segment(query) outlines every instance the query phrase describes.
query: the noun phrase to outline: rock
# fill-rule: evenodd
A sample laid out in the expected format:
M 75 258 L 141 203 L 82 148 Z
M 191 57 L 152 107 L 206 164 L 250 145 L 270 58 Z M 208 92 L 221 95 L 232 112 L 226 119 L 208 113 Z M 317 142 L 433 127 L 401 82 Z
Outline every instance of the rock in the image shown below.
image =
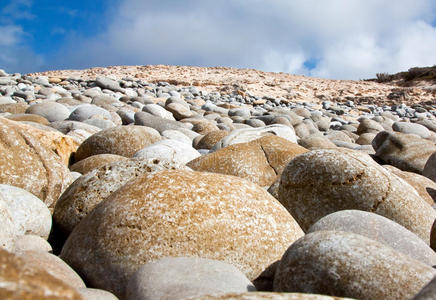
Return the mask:
M 299 145 L 307 149 L 313 150 L 316 149 L 322 149 L 337 148 L 337 146 L 331 141 L 327 138 L 323 136 L 315 135 L 310 135 L 310 136 L 300 139 L 298 142 Z
M 246 143 L 268 135 L 276 135 L 289 141 L 294 143 L 298 142 L 293 128 L 285 125 L 276 124 L 274 125 L 270 125 L 263 128 L 250 128 L 235 130 L 225 137 L 212 148 L 213 151 L 215 151 L 225 147 L 239 143 Z
M 58 156 L 60 161 L 66 166 L 70 165 L 69 164 L 71 155 L 78 149 L 79 143 L 72 138 L 61 133 L 49 127 L 46 129 L 51 129 L 51 131 L 43 130 L 36 128 L 33 126 L 29 126 L 26 124 L 22 125 L 23 130 L 25 130 L 30 134 L 31 134 L 42 144 L 48 149 Z
M 377 135 L 372 142 L 373 147 L 376 152 L 376 156 L 386 163 L 394 166 L 404 171 L 414 172 L 420 174 L 422 173 L 425 165 L 430 156 L 436 151 L 436 145 L 432 142 L 418 137 L 414 135 L 399 133 L 394 133 L 384 131 L 377 134 Z
M 155 130 L 151 128 L 143 126 L 119 126 L 103 130 L 93 135 L 84 141 L 79 147 L 75 155 L 75 160 L 79 161 L 93 155 L 100 154 L 114 154 L 127 157 L 131 157 L 139 150 L 160 140 L 161 138 L 159 133 Z
M 423 287 L 421 291 L 416 295 L 414 296 L 412 300 L 435 300 L 436 298 L 436 277 L 434 277 L 427 285 Z
M 103 89 L 107 89 L 111 90 L 115 92 L 119 92 L 123 93 L 125 92 L 124 89 L 121 88 L 119 82 L 116 81 L 107 77 L 97 77 L 95 82 L 97 86 L 101 87 Z
M 196 121 L 192 129 L 194 131 L 202 135 L 205 135 L 210 132 L 219 130 L 219 129 L 213 122 L 209 121 Z M 191 119 L 183 119 L 185 120 L 189 120 L 194 121 Z
M 168 161 L 177 164 L 183 165 L 196 158 L 200 156 L 200 153 L 196 150 L 189 144 L 184 143 L 176 140 L 166 139 L 167 140 L 162 140 L 155 143 L 140 150 L 133 155 L 133 157 L 147 159 L 155 159 Z
M 49 121 L 45 118 L 39 115 L 35 114 L 28 114 L 24 113 L 26 114 L 15 114 L 7 116 L 5 118 L 10 120 L 19 122 L 22 121 L 26 121 L 38 123 L 44 125 L 48 125 L 49 123 Z
M 168 111 L 172 113 L 172 114 L 176 120 L 179 120 L 192 117 L 196 114 L 190 110 L 189 107 L 187 107 L 179 103 L 171 103 L 165 106 L 165 107 Z
M 319 295 L 303 293 L 282 293 L 260 292 L 247 292 L 245 293 L 232 293 L 212 295 L 207 295 L 191 298 L 188 300 L 341 300 L 352 299 L 346 298 L 332 297 L 323 295 Z
M 29 234 L 25 234 L 27 235 L 22 235 L 17 237 L 15 241 L 15 245 L 14 249 L 13 249 L 15 253 L 20 253 L 26 251 L 50 252 L 53 250 L 51 246 L 46 240 L 41 237 L 37 235 Z
M 175 120 L 172 113 L 164 108 L 156 104 L 148 104 L 144 106 L 142 110 L 155 116 L 158 117 L 169 120 Z
M 176 140 L 187 144 L 192 145 L 192 140 L 186 135 L 180 131 L 176 130 L 167 130 L 163 132 L 162 133 L 162 137 L 169 139 Z
M 44 201 L 47 206 L 53 207 L 55 202 L 63 191 L 71 183 L 71 176 L 68 169 L 61 162 L 58 157 L 49 149 L 48 149 L 31 134 L 27 132 L 27 128 L 23 128 L 19 123 L 0 118 L 0 150 L 2 154 L 0 157 L 0 183 L 12 185 L 26 190 L 30 192 L 40 199 Z
M 170 169 L 182 169 L 189 170 L 189 168 L 165 161 L 161 161 L 157 159 L 143 159 L 133 158 L 135 159 L 122 160 L 107 164 L 90 171 L 82 176 L 69 186 L 67 190 L 61 195 L 54 210 L 53 218 L 55 223 L 64 233 L 69 234 L 82 219 L 94 209 L 94 207 L 130 180 L 144 173 L 160 171 Z
M 200 157 L 186 164 L 196 171 L 211 172 L 237 176 L 248 180 L 261 186 L 270 186 L 276 179 L 288 162 L 296 156 L 308 150 L 285 139 L 273 135 L 269 135 L 247 143 L 242 143 L 234 144 Z
M 426 162 L 423 170 L 422 175 L 430 179 L 435 182 L 436 182 L 436 152 L 430 156 Z
M 5 104 L 14 104 L 16 103 L 11 97 L 7 96 L 0 96 L 0 105 Z
M 13 251 L 15 247 L 15 243 L 17 236 L 16 230 L 16 226 L 13 220 L 13 217 L 9 211 L 8 205 L 3 201 L 0 196 L 0 221 L 2 225 L 2 230 L 0 230 L 0 248 L 4 249 L 8 251 Z
M 119 300 L 116 296 L 109 292 L 104 290 L 99 289 L 87 288 L 78 288 L 80 289 L 76 289 L 82 297 L 86 300 Z
M 247 119 L 249 120 L 245 120 L 244 123 L 252 127 L 258 128 L 256 127 L 263 127 L 267 125 L 261 120 L 257 119 Z
M 112 154 L 96 154 L 98 155 L 93 155 L 86 158 L 72 165 L 70 168 L 71 171 L 78 172 L 82 174 L 86 174 L 88 172 L 92 170 L 100 167 L 104 165 L 119 161 L 123 161 L 128 160 L 128 158 L 123 156 Z
M 217 131 L 212 131 L 206 134 L 205 136 L 201 137 L 196 145 L 194 145 L 196 149 L 212 149 L 216 143 L 217 143 L 223 138 L 228 135 L 229 135 L 229 131 L 219 130 Z
M 362 145 L 371 145 L 374 138 L 375 138 L 376 134 L 374 133 L 364 133 L 359 136 L 359 137 L 356 141 L 357 144 Z
M 328 215 L 322 218 L 310 227 L 307 233 L 311 233 L 317 231 L 344 231 L 362 235 L 386 245 L 414 259 L 430 266 L 436 265 L 436 253 L 426 243 L 404 227 L 393 221 L 382 216 L 373 213 L 357 210 L 343 210 Z
M 61 104 L 54 102 L 45 102 L 43 103 L 39 103 L 32 105 L 28 108 L 26 109 L 26 113 L 31 114 L 36 114 L 42 116 L 48 120 L 49 122 L 60 121 L 64 120 L 68 118 L 70 114 L 70 110 L 68 108 Z
M 159 132 L 160 133 L 161 133 L 167 130 L 177 130 L 182 127 L 183 127 L 183 125 L 176 121 L 169 120 L 154 116 L 151 114 L 144 112 L 136 112 L 134 116 L 135 121 L 135 125 L 140 125 L 149 127 L 153 128 Z
M 256 289 L 243 273 L 230 264 L 220 261 L 195 257 L 166 257 L 153 262 L 150 262 L 140 267 L 132 276 L 129 280 L 126 291 L 126 300 L 155 299 L 164 299 L 171 300 L 184 299 L 209 294 L 218 294 L 234 292 L 240 292 L 255 291 Z
M 407 134 L 414 134 L 419 136 L 423 138 L 427 138 L 430 137 L 430 131 L 424 126 L 416 123 L 404 122 L 396 122 L 392 124 L 392 129 L 395 131 Z
M 15 226 L 15 232 L 17 235 L 34 234 L 47 239 L 50 232 L 52 222 L 51 218 L 51 214 L 45 203 L 29 192 L 20 188 L 13 186 L 4 184 L 0 184 L 0 198 L 3 203 L 5 203 Z
M 377 134 L 378 132 L 383 131 L 385 130 L 383 126 L 379 123 L 373 120 L 366 118 L 362 118 L 357 129 L 357 134 L 360 135 L 364 133 L 373 133 Z
M 112 119 L 112 117 L 110 113 L 106 110 L 100 107 L 93 104 L 83 104 L 78 106 L 75 110 L 71 112 L 70 116 L 68 118 L 69 120 L 78 121 L 82 122 L 96 115 L 100 115 L 110 120 Z
M 62 121 L 52 122 L 49 126 L 56 129 L 64 134 L 67 134 L 75 130 L 82 130 L 90 133 L 91 134 L 97 133 L 97 132 L 101 131 L 101 129 L 95 126 L 90 125 L 82 122 L 66 120 Z
M 0 298 L 5 299 L 46 299 L 47 295 L 50 295 L 50 299 L 56 300 L 54 299 L 64 300 L 68 299 L 75 300 L 83 300 L 83 298 L 71 287 L 39 267 L 29 266 L 20 258 L 17 256 L 4 250 L 0 249 Z
M 24 103 L 16 103 L 12 104 L 0 104 L 0 112 L 8 112 L 12 114 L 24 114 L 25 112 L 29 106 L 28 104 Z
M 415 173 L 403 171 L 399 169 L 389 165 L 384 165 L 384 167 L 394 174 L 402 179 L 412 186 L 418 193 L 422 199 L 424 199 L 427 203 L 431 205 L 435 204 L 436 194 L 436 183 L 426 177 Z
M 355 209 L 377 213 L 398 223 L 417 235 L 428 244 L 429 238 L 429 231 L 436 217 L 436 213 L 417 193 L 413 188 L 400 178 L 392 174 L 374 161 L 367 155 L 361 152 L 339 148 L 339 149 L 314 150 L 300 155 L 295 158 L 287 165 L 282 174 L 279 190 L 279 200 L 292 214 L 302 228 L 306 230 L 322 217 L 334 212 L 347 209 Z
M 108 290 L 119 296 L 124 294 L 127 280 L 142 264 L 167 256 L 193 256 L 224 261 L 232 264 L 244 273 L 249 280 L 253 279 L 267 266 L 278 259 L 286 247 L 304 234 L 292 217 L 274 198 L 261 188 L 245 180 L 225 175 L 176 170 L 170 170 L 142 175 L 124 185 L 98 206 L 85 218 L 80 222 L 69 237 L 62 250 L 61 257 L 86 278 L 90 285 Z
M 19 254 L 19 256 L 24 262 L 28 267 L 35 268 L 41 268 L 54 277 L 62 281 L 70 286 L 74 288 L 81 288 L 85 287 L 85 284 L 78 274 L 62 260 L 58 257 L 52 254 L 47 252 L 35 251 L 24 251 Z
M 274 291 L 281 292 L 288 291 L 332 295 L 342 297 L 350 297 L 358 299 L 409 299 L 413 296 L 426 284 L 431 280 L 436 273 L 434 269 L 403 254 L 387 246 L 358 234 L 338 231 L 318 231 L 306 235 L 290 246 L 283 256 L 278 266 L 274 282 Z
M 83 121 L 83 123 L 91 125 L 97 127 L 101 129 L 106 129 L 111 128 L 116 126 L 115 123 L 110 120 L 105 119 L 101 119 L 90 117 L 92 118 Z

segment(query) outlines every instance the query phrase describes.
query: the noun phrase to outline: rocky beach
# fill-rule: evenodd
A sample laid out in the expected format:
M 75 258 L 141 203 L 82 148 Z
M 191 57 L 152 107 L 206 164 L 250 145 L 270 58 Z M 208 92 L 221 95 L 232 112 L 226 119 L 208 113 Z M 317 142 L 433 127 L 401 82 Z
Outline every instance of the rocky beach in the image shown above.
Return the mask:
M 436 299 L 436 114 L 436 82 L 427 78 L 404 84 L 371 80 L 332 80 L 247 69 L 153 65 L 101 67 L 81 70 L 63 70 L 26 74 L 0 72 L 0 266 L 0 299 L 175 299 L 292 299 L 327 300 L 332 299 Z

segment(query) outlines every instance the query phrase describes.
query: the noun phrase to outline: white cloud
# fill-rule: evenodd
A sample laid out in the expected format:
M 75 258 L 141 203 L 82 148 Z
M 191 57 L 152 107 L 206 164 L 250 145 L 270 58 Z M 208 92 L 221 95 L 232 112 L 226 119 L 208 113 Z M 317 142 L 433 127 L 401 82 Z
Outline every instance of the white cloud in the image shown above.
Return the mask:
M 397 72 L 411 67 L 436 64 L 436 28 L 431 25 L 436 16 L 436 6 L 433 0 L 398 0 L 394 2 L 385 0 L 227 0 L 187 0 L 183 1 L 153 0 L 122 0 L 118 7 L 113 8 L 106 31 L 96 37 L 88 38 L 74 37 L 61 52 L 69 57 L 67 66 L 62 57 L 58 58 L 58 67 L 84 67 L 100 65 L 131 64 L 175 64 L 182 65 L 252 67 L 272 71 L 281 71 L 332 78 L 353 79 L 373 77 L 379 72 Z M 317 65 L 310 71 L 306 66 L 307 61 L 317 61 Z M 64 52 L 74 44 L 74 50 Z

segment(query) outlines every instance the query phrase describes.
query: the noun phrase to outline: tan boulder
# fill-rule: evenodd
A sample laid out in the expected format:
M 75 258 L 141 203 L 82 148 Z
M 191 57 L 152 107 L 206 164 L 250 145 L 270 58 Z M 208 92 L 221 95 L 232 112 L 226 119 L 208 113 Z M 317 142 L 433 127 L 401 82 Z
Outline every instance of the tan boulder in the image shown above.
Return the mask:
M 195 146 L 195 149 L 212 149 L 212 148 L 216 143 L 229 134 L 229 132 L 227 131 L 222 130 L 218 130 L 216 131 L 212 131 L 203 136 Z
M 8 112 L 12 114 L 24 114 L 29 105 L 25 103 L 9 103 L 5 104 L 0 104 L 0 112 Z
M 435 204 L 434 197 L 436 198 L 436 182 L 435 182 L 424 176 L 411 172 L 403 171 L 393 166 L 389 165 L 382 166 L 411 185 L 425 201 L 431 205 Z
M 282 205 L 259 186 L 239 178 L 226 175 L 175 170 L 140 175 L 119 189 L 97 207 L 79 223 L 69 237 L 62 250 L 61 257 L 76 270 L 81 273 L 92 286 L 109 290 L 118 296 L 123 295 L 127 280 L 142 264 L 167 256 L 194 256 L 224 261 L 233 265 L 243 272 L 249 280 L 256 278 L 266 267 L 279 258 L 287 247 L 303 235 L 302 230 Z
M 436 211 L 420 197 L 414 188 L 376 163 L 370 156 L 361 152 L 345 149 L 324 149 L 311 151 L 298 156 L 289 163 L 282 174 L 279 189 L 279 200 L 295 218 L 302 228 L 306 230 L 322 217 L 339 210 L 354 209 L 373 212 L 388 218 L 400 224 L 417 235 L 428 244 L 431 227 L 436 216 Z
M 160 140 L 161 138 L 160 134 L 152 128 L 134 125 L 135 126 L 119 126 L 106 129 L 94 134 L 84 141 L 79 147 L 75 155 L 75 160 L 79 161 L 93 155 L 109 153 L 110 154 L 115 154 L 127 157 L 132 157 L 135 153 L 143 148 L 152 144 Z
M 19 123 L 2 118 L 0 118 L 0 149 L 2 154 L 0 157 L 0 183 L 17 186 L 30 192 L 46 203 L 50 208 L 54 207 L 56 201 L 60 195 L 71 182 L 72 178 L 68 169 L 61 161 L 57 155 L 53 153 L 52 149 L 48 148 L 31 133 L 28 128 Z
M 190 161 L 187 165 L 196 171 L 211 172 L 232 175 L 247 179 L 261 186 L 269 186 L 274 182 L 285 166 L 289 161 L 299 154 L 306 152 L 308 150 L 296 144 L 278 136 L 268 135 L 250 142 L 234 144 L 218 150 Z
M 98 168 L 107 164 L 119 161 L 127 160 L 128 158 L 119 155 L 113 154 L 96 154 L 98 155 L 93 155 L 82 160 L 70 166 L 70 170 L 74 172 L 78 172 L 79 173 L 84 174 L 94 169 Z
M 14 299 L 18 300 L 25 299 L 46 299 L 79 300 L 83 299 L 74 289 L 59 279 L 56 278 L 41 268 L 33 265 L 29 265 L 17 256 L 4 250 L 0 249 L 0 299 Z
M 274 292 L 296 292 L 332 295 L 342 297 L 350 297 L 358 299 L 410 299 L 436 275 L 436 270 L 397 251 L 390 247 L 358 234 L 339 231 L 318 231 L 306 235 L 290 246 L 283 256 L 277 268 L 274 284 Z
M 44 125 L 48 125 L 49 123 L 49 121 L 45 118 L 42 116 L 35 114 L 27 114 L 23 113 L 25 114 L 15 114 L 7 116 L 6 117 L 7 119 L 15 121 L 28 121 L 38 123 Z

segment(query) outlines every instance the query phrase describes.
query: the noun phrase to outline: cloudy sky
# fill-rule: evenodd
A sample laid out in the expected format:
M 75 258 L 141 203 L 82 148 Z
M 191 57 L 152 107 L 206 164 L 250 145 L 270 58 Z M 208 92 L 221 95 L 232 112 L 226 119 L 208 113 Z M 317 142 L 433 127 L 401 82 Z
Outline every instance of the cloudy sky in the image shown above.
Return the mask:
M 436 65 L 436 1 L 432 0 L 217 0 L 65 0 L 0 0 L 0 68 L 10 72 L 28 72 L 57 69 L 74 69 L 100 66 L 161 64 L 207 66 L 226 66 L 257 69 L 337 79 L 355 79 L 374 78 L 376 73 L 386 72 L 391 73 L 406 70 L 410 67 Z

